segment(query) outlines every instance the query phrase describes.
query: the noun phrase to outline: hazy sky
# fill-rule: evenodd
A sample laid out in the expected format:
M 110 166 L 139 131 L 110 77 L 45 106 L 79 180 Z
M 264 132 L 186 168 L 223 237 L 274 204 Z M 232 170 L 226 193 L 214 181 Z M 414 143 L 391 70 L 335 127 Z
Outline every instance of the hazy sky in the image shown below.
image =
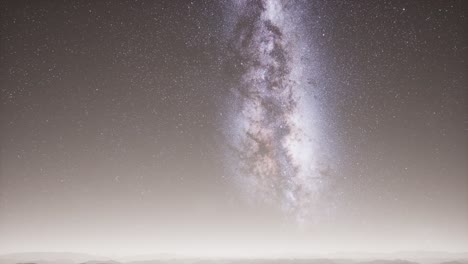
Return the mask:
M 468 249 L 468 140 L 467 37 L 467 1 L 284 1 L 280 0 L 186 1 L 163 0 L 159 1 L 1 1 L 0 80 L 1 84 L 0 137 L 0 253 L 23 251 L 73 251 L 113 255 L 167 252 L 206 255 L 247 255 L 349 251 L 440 250 L 458 251 Z

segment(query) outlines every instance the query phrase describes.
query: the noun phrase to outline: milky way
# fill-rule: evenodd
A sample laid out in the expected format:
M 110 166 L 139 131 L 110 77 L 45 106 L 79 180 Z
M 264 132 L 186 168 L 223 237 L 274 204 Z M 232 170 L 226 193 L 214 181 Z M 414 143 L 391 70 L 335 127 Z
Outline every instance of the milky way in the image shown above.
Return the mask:
M 238 1 L 232 4 L 230 9 L 234 14 L 230 45 L 234 53 L 233 60 L 240 73 L 237 83 L 229 99 L 229 116 L 226 127 L 230 147 L 228 151 L 229 166 L 236 182 L 246 194 L 248 198 L 254 201 L 275 205 L 300 221 L 308 220 L 313 217 L 318 205 L 318 201 L 326 186 L 329 166 L 323 161 L 324 148 L 321 143 L 321 127 L 320 115 L 310 95 L 314 87 L 308 83 L 310 65 L 303 63 L 311 50 L 301 37 L 300 18 L 297 14 L 298 2 L 274 0 L 262 1 Z

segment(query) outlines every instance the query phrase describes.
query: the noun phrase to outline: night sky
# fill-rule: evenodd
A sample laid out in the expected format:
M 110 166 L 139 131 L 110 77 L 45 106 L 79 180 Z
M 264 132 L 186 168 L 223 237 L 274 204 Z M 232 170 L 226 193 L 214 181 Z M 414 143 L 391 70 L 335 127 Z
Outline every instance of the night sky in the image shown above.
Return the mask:
M 136 1 L 1 1 L 0 81 L 1 95 L 0 122 L 0 254 L 21 251 L 70 251 L 103 254 L 113 256 L 164 252 L 198 255 L 266 255 L 279 252 L 303 254 L 341 251 L 464 250 L 468 248 L 468 176 L 467 1 L 308 1 L 264 0 L 186 1 L 180 0 Z

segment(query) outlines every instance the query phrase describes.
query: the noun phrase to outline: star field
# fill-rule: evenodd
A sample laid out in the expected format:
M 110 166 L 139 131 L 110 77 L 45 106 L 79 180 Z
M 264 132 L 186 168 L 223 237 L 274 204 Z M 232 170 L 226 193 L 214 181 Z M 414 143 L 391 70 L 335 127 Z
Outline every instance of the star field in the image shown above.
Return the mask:
M 200 251 L 216 248 L 221 252 L 251 247 L 268 252 L 289 246 L 296 250 L 332 251 L 463 250 L 468 246 L 467 107 L 466 57 L 467 53 L 466 1 L 272 1 L 164 1 L 3 1 L 1 5 L 0 64 L 0 253 L 20 251 L 80 251 L 94 253 L 111 253 L 132 241 L 122 254 L 144 253 L 149 251 L 172 252 L 187 250 Z M 305 219 L 313 219 L 304 231 L 299 223 Z M 289 96 L 275 91 L 280 88 L 289 91 Z M 319 185 L 313 179 L 318 175 L 324 180 Z M 269 2 L 272 6 L 254 7 Z

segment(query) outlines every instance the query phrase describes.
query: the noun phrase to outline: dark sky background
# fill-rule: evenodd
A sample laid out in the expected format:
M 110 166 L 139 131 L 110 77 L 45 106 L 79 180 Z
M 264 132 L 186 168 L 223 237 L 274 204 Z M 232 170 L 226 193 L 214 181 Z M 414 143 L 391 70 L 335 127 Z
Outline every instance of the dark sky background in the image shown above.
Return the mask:
M 330 175 L 331 186 L 323 195 L 327 201 L 314 212 L 321 219 L 305 227 L 271 209 L 249 203 L 233 184 L 225 165 L 223 125 L 230 86 L 238 76 L 229 52 L 232 39 L 227 29 L 228 1 L 1 1 L 0 81 L 1 93 L 0 126 L 0 253 L 23 251 L 76 251 L 115 255 L 166 252 L 190 254 L 259 254 L 278 251 L 295 252 L 425 250 L 467 250 L 468 240 L 467 49 L 467 1 L 291 1 L 293 5 L 303 5 L 302 36 L 310 42 L 315 70 L 305 77 L 316 88 L 315 101 L 321 111 L 333 171 Z

